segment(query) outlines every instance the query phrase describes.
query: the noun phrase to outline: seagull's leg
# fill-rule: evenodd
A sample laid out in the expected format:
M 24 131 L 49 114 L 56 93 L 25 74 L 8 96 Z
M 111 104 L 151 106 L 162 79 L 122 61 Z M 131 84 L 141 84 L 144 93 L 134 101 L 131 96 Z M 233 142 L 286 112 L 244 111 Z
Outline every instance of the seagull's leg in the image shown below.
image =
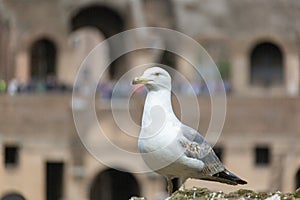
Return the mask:
M 180 186 L 179 190 L 182 191 L 186 190 L 185 189 L 185 183 L 187 179 L 188 178 L 180 178 Z
M 172 194 L 173 190 L 173 184 L 171 180 L 171 178 L 167 177 L 168 188 L 168 192 L 169 198 Z

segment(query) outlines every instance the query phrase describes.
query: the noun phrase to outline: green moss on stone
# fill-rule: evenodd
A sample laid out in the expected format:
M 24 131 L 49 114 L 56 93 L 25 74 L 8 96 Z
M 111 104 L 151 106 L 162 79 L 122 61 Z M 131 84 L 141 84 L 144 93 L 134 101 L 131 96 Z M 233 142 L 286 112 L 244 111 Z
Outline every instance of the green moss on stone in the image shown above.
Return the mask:
M 299 188 L 295 191 L 294 196 L 296 198 L 300 198 L 300 188 Z

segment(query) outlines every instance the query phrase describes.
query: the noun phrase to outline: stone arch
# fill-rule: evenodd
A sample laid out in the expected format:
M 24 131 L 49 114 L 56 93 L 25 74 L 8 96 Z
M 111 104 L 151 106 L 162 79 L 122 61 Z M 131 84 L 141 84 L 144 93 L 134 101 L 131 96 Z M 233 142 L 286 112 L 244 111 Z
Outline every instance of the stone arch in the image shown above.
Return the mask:
M 30 48 L 30 76 L 32 81 L 40 81 L 44 82 L 51 76 L 56 76 L 56 71 L 57 71 L 56 67 L 57 63 L 57 48 L 55 43 L 50 39 L 46 37 L 45 37 L 38 39 L 33 42 Z
M 299 168 L 295 176 L 295 189 L 300 188 L 300 168 Z
M 2 197 L 1 196 L 1 200 L 25 200 L 25 196 L 24 198 L 21 194 L 15 193 L 9 193 L 7 194 Z
M 61 59 L 60 50 L 63 49 L 63 43 L 64 41 L 55 34 L 50 32 L 46 32 L 41 30 L 31 30 L 33 31 L 27 33 L 23 33 L 21 39 L 20 37 L 17 43 L 19 45 L 11 47 L 14 49 L 15 55 L 12 59 L 13 59 L 14 65 L 15 66 L 13 69 L 12 78 L 16 78 L 19 82 L 25 85 L 28 85 L 31 79 L 31 52 L 33 44 L 40 40 L 45 39 L 49 40 L 50 41 L 54 44 L 55 44 L 56 52 L 56 59 L 55 63 L 58 65 L 59 64 Z M 56 72 L 57 72 L 61 71 L 57 69 Z
M 250 84 L 267 87 L 274 85 L 282 85 L 284 82 L 284 57 L 283 52 L 279 45 L 269 41 L 263 41 L 256 44 L 252 49 L 249 56 L 250 58 Z
M 98 29 L 104 34 L 106 38 L 110 37 L 120 32 L 124 29 L 124 21 L 121 15 L 116 11 L 106 6 L 100 5 L 90 5 L 80 9 L 74 14 L 73 15 L 71 19 L 70 26 L 71 31 L 74 31 L 86 26 L 94 27 Z
M 93 180 L 90 188 L 89 199 L 92 200 L 126 200 L 133 196 L 140 196 L 140 187 L 136 179 L 131 173 L 121 171 L 114 169 L 110 168 L 100 172 Z
M 125 26 L 125 20 L 118 12 L 111 8 L 106 6 L 100 5 L 94 4 L 96 5 L 89 5 L 78 10 L 71 16 L 70 23 L 70 31 L 72 32 L 82 28 L 89 27 L 93 27 L 100 31 L 106 38 L 108 38 L 114 35 L 123 31 Z M 120 68 L 122 64 L 124 67 L 124 60 L 120 58 L 110 64 L 109 70 L 109 74 L 111 79 L 117 78 L 121 74 L 120 71 L 124 73 L 124 69 Z M 112 45 L 110 43 L 110 56 L 114 50 Z
M 46 39 L 54 43 L 57 49 L 62 49 L 64 48 L 63 44 L 65 41 L 57 35 L 56 34 L 56 33 L 44 31 L 42 30 L 32 30 L 32 32 L 27 32 L 23 34 L 24 36 L 20 39 L 20 43 L 18 46 L 17 51 L 22 52 L 22 51 L 26 51 L 30 52 L 30 50 L 32 46 L 32 44 L 39 40 Z

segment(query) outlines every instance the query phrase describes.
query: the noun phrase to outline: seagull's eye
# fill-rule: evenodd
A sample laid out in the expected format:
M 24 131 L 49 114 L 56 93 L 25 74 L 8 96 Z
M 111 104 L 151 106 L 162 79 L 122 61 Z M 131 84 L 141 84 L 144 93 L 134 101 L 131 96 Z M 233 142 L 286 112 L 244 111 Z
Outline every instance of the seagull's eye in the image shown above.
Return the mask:
M 157 72 L 153 74 L 156 76 L 159 76 L 160 74 L 161 73 Z

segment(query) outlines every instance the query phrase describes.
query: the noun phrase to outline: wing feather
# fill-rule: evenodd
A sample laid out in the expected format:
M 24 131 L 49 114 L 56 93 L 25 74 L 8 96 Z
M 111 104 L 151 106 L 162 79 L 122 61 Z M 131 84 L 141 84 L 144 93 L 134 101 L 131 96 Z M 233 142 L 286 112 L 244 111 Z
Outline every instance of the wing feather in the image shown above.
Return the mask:
M 185 148 L 185 155 L 190 158 L 201 160 L 205 165 L 205 168 L 200 172 L 204 175 L 213 175 L 222 171 L 225 169 L 223 165 L 214 152 L 210 144 L 207 142 L 205 140 L 197 131 L 187 126 L 183 125 L 181 128 L 181 132 L 184 136 L 182 140 L 180 141 L 181 145 Z

